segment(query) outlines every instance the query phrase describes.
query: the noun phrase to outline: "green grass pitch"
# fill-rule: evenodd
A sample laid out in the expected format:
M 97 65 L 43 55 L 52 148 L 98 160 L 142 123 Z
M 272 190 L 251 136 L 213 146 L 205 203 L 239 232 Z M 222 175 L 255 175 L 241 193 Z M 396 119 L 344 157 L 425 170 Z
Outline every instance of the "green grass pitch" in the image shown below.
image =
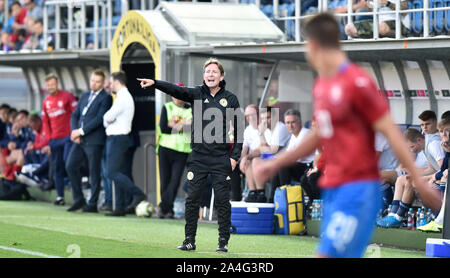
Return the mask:
M 217 245 L 217 224 L 200 222 L 197 234 L 197 250 L 193 252 L 185 252 L 175 249 L 184 240 L 184 221 L 149 218 L 141 218 L 131 215 L 124 217 L 107 217 L 102 214 L 90 214 L 78 212 L 70 213 L 66 211 L 67 207 L 57 207 L 49 203 L 37 202 L 4 202 L 0 203 L 0 258 L 70 257 L 93 258 L 312 258 L 319 239 L 307 236 L 265 235 L 248 235 L 232 234 L 229 244 L 229 253 L 221 254 L 214 252 Z M 376 256 L 384 258 L 416 258 L 425 257 L 425 252 L 387 248 L 375 246 L 367 249 L 366 257 L 371 257 L 376 249 Z

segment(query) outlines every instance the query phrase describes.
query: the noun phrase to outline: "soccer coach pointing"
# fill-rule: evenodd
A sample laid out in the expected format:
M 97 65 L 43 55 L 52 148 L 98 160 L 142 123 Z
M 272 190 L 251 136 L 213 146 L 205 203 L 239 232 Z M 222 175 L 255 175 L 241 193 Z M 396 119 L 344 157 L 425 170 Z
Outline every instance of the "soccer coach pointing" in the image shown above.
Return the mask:
M 222 65 L 217 59 L 211 58 L 205 62 L 203 69 L 203 85 L 194 88 L 180 87 L 164 81 L 137 78 L 142 88 L 153 86 L 163 92 L 183 101 L 191 103 L 193 110 L 193 120 L 191 136 L 191 144 L 192 152 L 187 162 L 188 196 L 186 200 L 185 216 L 186 222 L 184 243 L 177 249 L 189 251 L 196 249 L 195 239 L 199 214 L 200 201 L 208 173 L 212 177 L 215 199 L 218 214 L 219 236 L 219 244 L 216 252 L 227 252 L 230 233 L 231 220 L 230 189 L 230 176 L 240 157 L 242 147 L 243 129 L 243 117 L 239 107 L 238 98 L 233 94 L 225 89 L 224 70 Z M 230 122 L 233 122 L 234 137 L 233 142 L 233 147 L 230 155 L 230 141 L 228 137 L 228 131 L 230 127 Z

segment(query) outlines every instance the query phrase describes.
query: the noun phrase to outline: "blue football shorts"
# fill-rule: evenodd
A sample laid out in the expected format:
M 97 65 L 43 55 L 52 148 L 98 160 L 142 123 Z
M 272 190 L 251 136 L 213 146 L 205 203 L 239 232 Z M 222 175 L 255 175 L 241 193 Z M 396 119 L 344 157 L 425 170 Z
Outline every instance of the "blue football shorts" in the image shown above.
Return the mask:
M 378 211 L 381 209 L 382 199 L 379 180 L 361 180 L 345 183 L 337 187 L 322 190 L 323 208 L 323 219 L 321 225 L 321 237 L 317 252 L 318 255 L 340 258 L 358 258 L 362 257 L 368 244 L 369 244 L 375 229 L 376 218 Z

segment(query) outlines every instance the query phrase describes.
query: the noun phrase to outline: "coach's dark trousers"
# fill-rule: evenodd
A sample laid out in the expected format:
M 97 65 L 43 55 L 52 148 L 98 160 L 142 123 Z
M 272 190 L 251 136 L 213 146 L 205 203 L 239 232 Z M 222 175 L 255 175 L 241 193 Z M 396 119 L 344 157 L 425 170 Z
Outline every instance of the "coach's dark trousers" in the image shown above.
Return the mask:
M 131 180 L 124 172 L 126 160 L 126 153 L 130 145 L 130 139 L 129 135 L 113 135 L 107 137 L 106 144 L 106 177 L 112 181 L 115 192 L 116 205 L 115 210 L 122 211 L 126 208 L 127 193 L 130 196 L 139 195 L 143 195 L 143 193 Z
M 187 165 L 188 175 L 187 174 L 188 182 L 187 191 L 188 195 L 185 206 L 185 217 L 186 221 L 185 230 L 185 234 L 186 238 L 195 239 L 199 214 L 200 202 L 203 195 L 208 174 L 211 174 L 212 184 L 214 191 L 215 199 L 215 206 L 217 210 L 219 237 L 228 241 L 230 236 L 231 216 L 230 192 L 231 182 L 230 174 L 232 169 L 229 155 L 219 156 L 205 155 L 194 152 L 192 152 L 188 159 Z
M 103 145 L 83 144 L 73 144 L 68 156 L 66 164 L 66 171 L 69 177 L 71 183 L 74 202 L 78 202 L 84 199 L 82 191 L 81 180 L 82 176 L 80 171 L 84 161 L 87 161 L 89 172 L 89 182 L 91 186 L 91 197 L 87 204 L 90 206 L 96 206 L 101 188 L 100 184 L 101 178 L 101 162 L 103 147 Z

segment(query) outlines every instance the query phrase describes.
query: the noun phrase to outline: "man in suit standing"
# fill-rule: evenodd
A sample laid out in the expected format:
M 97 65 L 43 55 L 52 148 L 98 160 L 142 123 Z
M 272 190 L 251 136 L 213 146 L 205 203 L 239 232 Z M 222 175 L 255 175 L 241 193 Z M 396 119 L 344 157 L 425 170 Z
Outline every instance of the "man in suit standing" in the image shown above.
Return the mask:
M 78 105 L 71 117 L 71 139 L 74 143 L 70 151 L 66 165 L 66 169 L 71 183 L 74 203 L 67 211 L 75 211 L 82 208 L 84 212 L 97 212 L 97 203 L 100 191 L 101 171 L 101 161 L 103 148 L 106 140 L 105 128 L 103 126 L 103 116 L 110 108 L 112 104 L 112 98 L 103 88 L 105 77 L 103 70 L 96 70 L 91 74 L 90 83 L 90 91 L 83 93 L 80 98 Z M 89 172 L 89 180 L 91 187 L 91 199 L 86 203 L 82 191 L 80 170 L 84 161 L 87 161 Z

